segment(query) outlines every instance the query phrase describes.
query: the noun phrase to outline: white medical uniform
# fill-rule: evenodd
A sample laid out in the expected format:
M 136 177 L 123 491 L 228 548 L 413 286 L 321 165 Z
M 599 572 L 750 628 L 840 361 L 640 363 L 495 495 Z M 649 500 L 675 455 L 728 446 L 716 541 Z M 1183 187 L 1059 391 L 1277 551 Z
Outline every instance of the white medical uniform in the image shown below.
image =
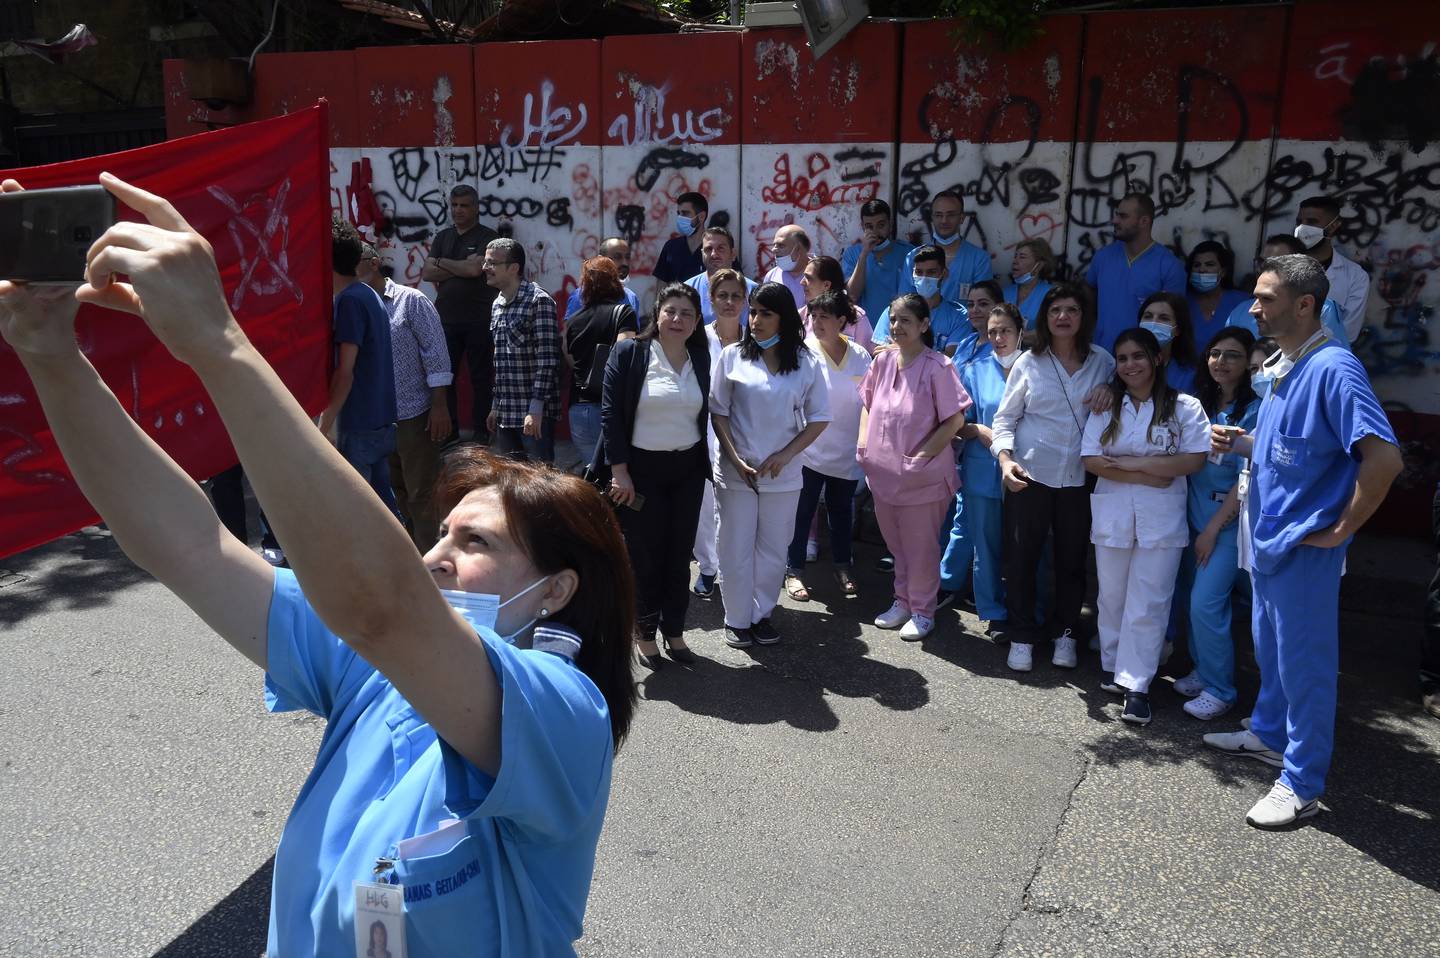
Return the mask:
M 1182 552 L 1189 542 L 1187 514 L 1187 479 L 1178 476 L 1165 488 L 1117 482 L 1101 477 L 1092 496 L 1091 542 L 1095 545 L 1098 580 L 1098 626 L 1103 670 L 1114 673 L 1119 686 L 1146 694 L 1158 668 Z M 1173 417 L 1151 427 L 1155 403 L 1148 399 L 1137 408 L 1128 396 L 1121 401 L 1119 430 L 1107 445 L 1100 439 L 1112 420 L 1112 412 L 1092 414 L 1085 425 L 1081 456 L 1162 456 L 1209 452 L 1209 421 L 1198 399 L 1179 393 Z

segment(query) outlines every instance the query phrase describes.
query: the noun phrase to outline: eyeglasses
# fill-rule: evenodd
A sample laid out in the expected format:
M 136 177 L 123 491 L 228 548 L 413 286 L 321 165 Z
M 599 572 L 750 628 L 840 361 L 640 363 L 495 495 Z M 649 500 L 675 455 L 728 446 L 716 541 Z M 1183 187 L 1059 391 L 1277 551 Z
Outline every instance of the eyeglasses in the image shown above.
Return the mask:
M 1208 354 L 1208 358 L 1215 361 L 1234 362 L 1244 362 L 1247 358 L 1243 353 L 1229 350 L 1211 349 Z
M 712 295 L 713 300 L 720 302 L 732 302 L 743 301 L 746 296 L 742 293 L 733 293 L 719 292 Z

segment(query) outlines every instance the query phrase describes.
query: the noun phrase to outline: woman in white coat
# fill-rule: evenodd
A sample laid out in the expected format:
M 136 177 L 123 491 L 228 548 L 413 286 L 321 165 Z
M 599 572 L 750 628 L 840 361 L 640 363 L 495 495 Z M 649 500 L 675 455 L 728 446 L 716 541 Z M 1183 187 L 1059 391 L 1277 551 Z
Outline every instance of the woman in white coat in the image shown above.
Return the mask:
M 1209 422 L 1199 401 L 1167 385 L 1160 344 L 1150 331 L 1134 327 L 1119 334 L 1115 344 L 1116 375 L 1111 387 L 1115 402 L 1109 411 L 1091 415 L 1085 426 L 1081 452 L 1086 470 L 1099 477 L 1091 501 L 1091 540 L 1095 547 L 1099 583 L 1098 623 L 1105 691 L 1125 695 L 1123 721 L 1141 726 L 1150 723 L 1149 687 L 1158 669 L 1181 556 L 1189 542 L 1186 478 L 1203 467 L 1209 447 Z

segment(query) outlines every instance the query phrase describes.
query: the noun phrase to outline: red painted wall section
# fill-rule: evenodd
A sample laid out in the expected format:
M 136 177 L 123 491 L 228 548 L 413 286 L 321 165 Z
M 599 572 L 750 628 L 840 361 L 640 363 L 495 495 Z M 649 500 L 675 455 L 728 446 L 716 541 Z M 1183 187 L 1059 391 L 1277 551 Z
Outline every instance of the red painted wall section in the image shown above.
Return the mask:
M 714 145 L 731 145 L 740 143 L 740 117 L 744 111 L 739 74 L 740 37 L 732 33 L 615 37 L 606 39 L 602 51 L 600 88 L 604 145 L 708 143 Z
M 1274 125 L 1286 11 L 1276 6 L 1244 9 L 1185 12 L 1174 10 L 1092 14 L 1088 23 L 1086 74 L 1083 86 L 1079 138 L 1088 142 L 1202 141 L 1233 142 L 1270 137 Z
M 354 53 L 359 115 L 359 140 L 348 145 L 368 147 L 472 145 L 475 141 L 475 101 L 471 45 L 425 47 L 423 57 L 412 47 L 361 48 Z
M 201 102 L 192 100 L 185 83 L 183 61 L 168 60 L 163 64 L 166 83 L 165 106 L 168 137 L 173 138 L 289 113 L 311 107 L 322 97 L 329 101 L 330 147 L 353 146 L 359 142 L 361 104 L 357 96 L 355 52 L 334 52 L 262 54 L 255 59 L 253 100 L 246 107 L 211 110 Z
M 598 40 L 570 40 L 482 44 L 474 46 L 475 127 L 479 143 L 547 147 L 569 145 L 599 145 L 600 111 L 596 83 L 599 72 L 601 44 Z
M 953 140 L 975 143 L 1001 143 L 1033 141 L 1069 141 L 1072 137 L 1079 76 L 1083 17 L 1077 16 L 1045 17 L 1043 34 L 1035 45 L 1008 55 L 974 45 L 957 47 L 951 22 L 914 23 L 905 25 L 900 129 L 901 143 L 926 143 Z
M 741 70 L 742 133 L 746 144 L 893 142 L 896 134 L 894 111 L 898 91 L 900 26 L 893 24 L 865 24 L 853 31 L 818 62 L 808 48 L 804 31 L 799 28 L 748 31 L 742 35 Z

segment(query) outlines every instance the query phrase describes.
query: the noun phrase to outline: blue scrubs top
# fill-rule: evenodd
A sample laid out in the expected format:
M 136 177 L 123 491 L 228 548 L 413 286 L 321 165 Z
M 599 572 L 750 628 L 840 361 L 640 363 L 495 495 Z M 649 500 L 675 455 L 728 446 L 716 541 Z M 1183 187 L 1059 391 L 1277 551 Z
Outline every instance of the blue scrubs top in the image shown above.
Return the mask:
M 985 250 L 966 241 L 961 242 L 955 254 L 948 264 L 948 274 L 941 284 L 940 292 L 943 299 L 958 302 L 964 300 L 970 286 L 976 283 L 994 278 L 994 269 L 989 255 Z M 913 279 L 914 271 L 914 260 L 918 247 L 907 253 L 904 273 L 901 279 L 900 293 L 916 291 Z
M 1187 291 L 1187 300 L 1190 306 L 1192 331 L 1195 351 L 1197 355 L 1204 349 L 1213 335 L 1226 326 L 1234 310 L 1241 304 L 1248 304 L 1254 300 L 1239 290 L 1229 289 L 1222 291 L 1220 300 L 1212 319 L 1206 322 L 1202 310 L 1198 304 L 1193 290 Z
M 957 368 L 957 372 L 966 365 L 982 357 L 993 355 L 993 345 L 987 336 L 982 338 L 973 328 L 956 341 L 953 337 L 949 342 L 955 344 L 957 348 L 951 362 Z
M 323 625 L 289 570 L 277 569 L 268 622 L 267 707 L 274 712 L 305 709 L 327 719 L 320 751 L 283 831 L 274 865 L 268 955 L 353 955 L 354 881 L 372 881 L 377 858 L 394 856 L 397 841 L 431 832 L 449 818 L 465 819 L 464 833 L 449 850 L 400 863 L 396 870 L 405 888 L 407 946 L 411 955 L 573 956 L 584 914 L 609 789 L 613 751 L 607 704 L 598 689 L 569 659 L 551 653 L 512 647 L 487 630 L 479 633 L 502 689 L 502 765 L 493 780 L 449 748 L 386 679 Z
M 1204 468 L 1189 477 L 1187 511 L 1192 533 L 1201 532 L 1221 506 L 1228 493 L 1236 484 L 1244 465 L 1244 457 L 1237 453 L 1227 453 L 1216 463 L 1207 456 Z M 1250 401 L 1237 421 L 1235 417 L 1235 406 L 1233 402 L 1213 418 L 1214 425 L 1238 425 L 1249 433 L 1254 431 L 1261 403 L 1259 397 Z
M 710 296 L 710 286 L 708 273 L 702 272 L 685 280 L 685 284 L 694 288 L 699 292 L 701 302 L 702 320 L 705 325 L 713 324 L 715 320 L 715 315 Z M 745 278 L 747 299 L 759 285 L 747 277 Z M 741 324 L 742 328 L 748 325 L 748 309 L 742 308 L 741 317 Z
M 1006 383 L 1004 371 L 993 355 L 993 351 L 959 369 L 962 383 L 974 403 L 966 412 L 967 421 L 992 427 L 994 416 L 1003 396 Z M 960 461 L 964 496 L 976 495 L 998 500 L 1002 498 L 1002 491 L 999 464 L 991 450 L 978 441 L 967 441 L 963 444 Z
M 1276 380 L 1261 404 L 1254 439 L 1251 487 L 1248 510 L 1254 550 L 1254 569 L 1261 574 L 1273 574 L 1286 556 L 1306 535 L 1332 525 L 1352 497 L 1359 464 L 1351 450 L 1362 437 L 1373 435 L 1396 444 L 1393 430 L 1370 384 L 1364 367 L 1349 349 L 1327 337 L 1305 354 L 1285 376 Z
M 1039 309 L 1045 295 L 1053 284 L 1046 280 L 1038 280 L 1030 294 L 1022 304 L 1018 300 L 1018 289 L 1015 283 L 1006 283 L 1003 288 L 1003 301 L 1017 305 L 1024 320 L 1026 330 L 1031 330 L 1035 328 Z
M 933 349 L 943 352 L 948 344 L 975 334 L 968 317 L 968 310 L 958 302 L 948 301 L 942 296 L 941 301 L 931 309 L 931 330 L 935 341 Z M 890 311 L 888 305 L 880 315 L 874 327 L 872 341 L 877 346 L 890 343 Z
M 868 316 L 879 316 L 900 292 L 911 289 L 909 253 L 916 247 L 893 239 L 885 249 L 883 264 L 872 251 L 867 257 L 865 288 L 857 304 L 863 308 Z M 845 250 L 841 258 L 841 268 L 847 282 L 859 261 L 861 244 L 857 242 Z
M 1184 295 L 1187 285 L 1183 264 L 1169 249 L 1156 241 L 1132 263 L 1128 263 L 1124 243 L 1112 242 L 1095 253 L 1086 272 L 1086 282 L 1098 292 L 1098 320 L 1093 342 L 1108 352 L 1113 352 L 1114 341 L 1120 332 L 1137 325 L 1141 305 L 1151 294 L 1163 290 Z
M 1335 342 L 1348 347 L 1350 342 L 1342 320 L 1342 311 L 1335 301 L 1327 298 L 1322 307 L 1321 316 L 1322 326 L 1328 331 Z M 1259 334 L 1256 322 L 1250 311 L 1256 300 L 1252 298 L 1245 298 L 1231 313 L 1225 325 L 1245 328 L 1258 338 Z
M 637 294 L 627 287 L 623 287 L 624 300 L 635 312 L 641 329 L 645 328 L 646 318 L 641 312 Z M 583 306 L 581 292 L 577 287 L 570 295 L 565 306 L 565 315 L 569 316 L 579 311 Z
M 1168 385 L 1184 393 L 1193 394 L 1195 380 L 1197 372 L 1195 366 L 1184 365 L 1173 359 L 1166 366 L 1165 377 Z

